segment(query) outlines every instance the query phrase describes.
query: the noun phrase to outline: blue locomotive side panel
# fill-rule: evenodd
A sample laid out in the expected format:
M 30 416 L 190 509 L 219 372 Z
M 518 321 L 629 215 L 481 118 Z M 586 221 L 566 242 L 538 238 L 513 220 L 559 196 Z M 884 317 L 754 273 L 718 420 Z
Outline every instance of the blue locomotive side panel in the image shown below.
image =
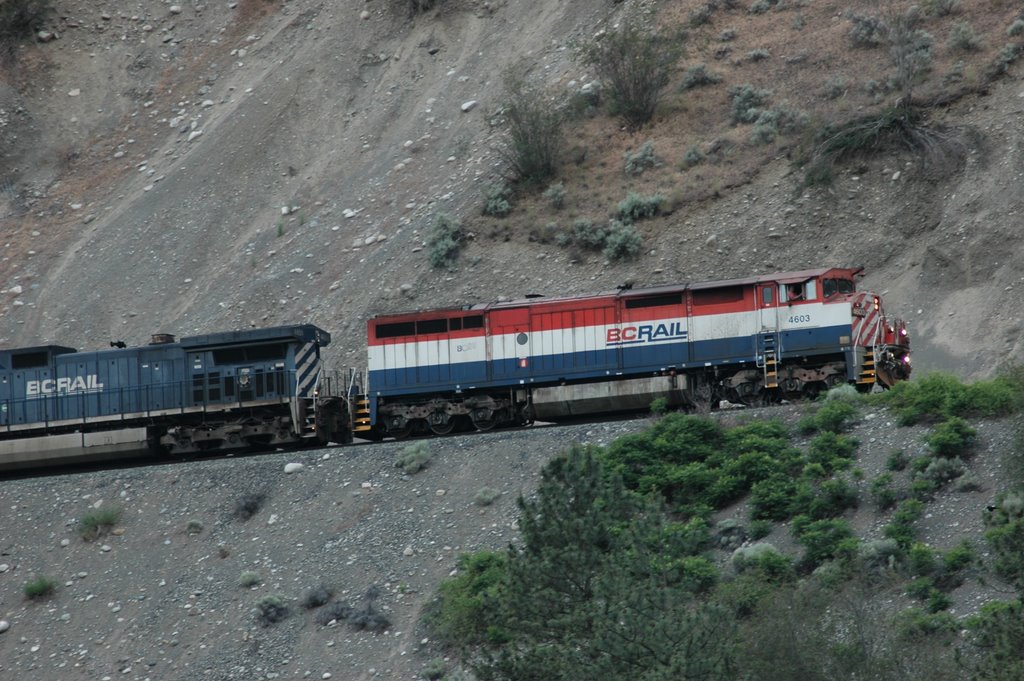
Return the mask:
M 56 396 L 61 388 L 67 391 L 68 386 L 57 380 L 53 370 L 55 358 L 76 352 L 73 348 L 51 345 L 11 350 L 0 351 L 0 426 L 27 424 L 52 420 L 56 410 Z
M 158 349 L 144 348 L 78 353 L 58 357 L 56 363 L 58 385 L 66 389 L 58 394 L 56 419 L 87 420 L 121 414 L 142 413 L 182 408 L 183 404 L 183 354 L 179 346 L 169 345 Z
M 55 423 L 70 424 L 189 411 L 222 410 L 252 402 L 284 403 L 295 397 L 312 397 L 320 371 L 320 346 L 330 343 L 330 334 L 312 325 L 289 326 L 209 334 L 139 347 L 79 352 L 65 346 L 48 346 L 0 351 L 0 428 L 47 428 Z

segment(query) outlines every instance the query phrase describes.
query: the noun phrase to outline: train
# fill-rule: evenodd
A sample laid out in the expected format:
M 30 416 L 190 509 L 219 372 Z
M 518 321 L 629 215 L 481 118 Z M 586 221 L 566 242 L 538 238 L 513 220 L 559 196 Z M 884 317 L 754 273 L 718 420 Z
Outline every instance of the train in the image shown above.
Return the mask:
M 748 406 L 814 396 L 837 385 L 851 384 L 862 390 L 888 387 L 911 376 L 910 336 L 904 320 L 886 314 L 879 294 L 857 289 L 863 268 L 823 268 L 743 278 L 643 288 L 622 287 L 602 293 L 562 297 L 528 296 L 519 300 L 373 316 L 367 322 L 366 367 L 328 371 L 320 354 L 331 334 L 310 323 L 181 338 L 157 333 L 149 345 L 82 352 L 57 344 L 0 351 L 0 470 L 143 453 L 176 456 L 370 441 L 576 419 L 598 414 L 643 410 L 659 399 L 668 408 L 713 408 L 724 401 Z

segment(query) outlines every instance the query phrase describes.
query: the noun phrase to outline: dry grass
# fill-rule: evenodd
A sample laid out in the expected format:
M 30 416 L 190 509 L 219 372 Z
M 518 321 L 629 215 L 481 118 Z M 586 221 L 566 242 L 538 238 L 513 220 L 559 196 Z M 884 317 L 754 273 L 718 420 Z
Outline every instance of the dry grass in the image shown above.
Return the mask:
M 894 72 L 887 47 L 854 48 L 849 35 L 851 24 L 843 15 L 850 8 L 864 14 L 888 11 L 889 3 L 854 7 L 836 0 L 829 2 L 786 3 L 762 14 L 750 14 L 747 2 L 734 9 L 716 8 L 705 25 L 687 28 L 686 50 L 652 124 L 632 135 L 620 128 L 618 121 L 602 112 L 594 118 L 572 123 L 570 145 L 582 161 L 565 163 L 556 179 L 565 185 L 565 207 L 556 213 L 538 192 L 517 197 L 512 214 L 499 220 L 480 218 L 471 229 L 499 240 L 523 240 L 539 226 L 554 221 L 564 228 L 581 216 L 596 221 L 606 220 L 630 190 L 643 194 L 663 193 L 674 213 L 644 225 L 644 231 L 659 231 L 675 224 L 686 205 L 715 198 L 751 181 L 766 164 L 803 146 L 827 123 L 838 124 L 893 105 L 896 93 L 871 94 L 868 81 L 885 82 Z M 915 86 L 914 101 L 939 103 L 982 88 L 1018 10 L 1014 3 L 967 0 L 956 15 L 925 18 L 921 28 L 933 36 L 933 65 L 923 81 Z M 779 106 L 809 114 L 812 122 L 803 136 L 780 136 L 773 144 L 757 145 L 750 143 L 751 125 L 729 125 L 729 87 L 742 84 L 774 92 L 768 108 Z M 635 177 L 623 173 L 623 155 L 649 140 L 664 164 Z M 659 27 L 670 32 L 687 26 L 692 12 L 706 3 L 695 0 L 667 5 L 658 16 Z M 981 39 L 981 49 L 969 53 L 949 48 L 946 38 L 955 21 L 967 21 Z M 722 82 L 682 92 L 677 88 L 688 68 L 702 63 L 723 78 Z M 846 86 L 840 96 L 830 98 L 824 93 L 827 81 L 841 76 Z M 687 150 L 696 146 L 706 157 L 690 168 L 683 162 Z M 756 63 L 743 58 L 749 51 L 766 49 L 772 57 Z M 945 78 L 962 59 L 961 79 L 954 81 Z M 735 29 L 735 38 L 726 42 L 719 39 L 725 29 Z M 716 58 L 716 52 L 726 46 L 731 51 L 723 58 Z M 902 10 L 913 3 L 901 1 L 891 5 Z M 707 153 L 717 145 L 718 153 Z

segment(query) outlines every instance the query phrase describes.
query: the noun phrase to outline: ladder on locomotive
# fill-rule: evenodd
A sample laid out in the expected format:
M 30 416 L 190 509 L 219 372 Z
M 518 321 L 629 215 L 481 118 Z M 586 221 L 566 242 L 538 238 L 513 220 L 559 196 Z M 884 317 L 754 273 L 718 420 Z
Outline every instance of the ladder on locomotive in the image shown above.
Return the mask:
M 778 358 L 776 341 L 778 335 L 774 333 L 766 333 L 762 335 L 762 360 L 760 364 L 763 371 L 763 385 L 765 389 L 774 388 L 778 387 Z
M 876 346 L 873 345 L 865 350 L 863 359 L 856 382 L 857 384 L 866 385 L 871 385 L 877 382 L 877 374 L 875 364 L 875 352 Z
M 863 357 L 856 381 L 857 385 L 874 385 L 877 381 L 877 374 L 875 360 L 882 334 L 881 319 L 875 322 L 875 328 L 871 340 L 871 345 L 865 349 Z
M 364 387 L 362 380 L 362 373 L 350 368 L 349 384 L 346 393 L 346 399 L 349 403 L 349 410 L 352 420 L 352 430 L 353 434 L 369 432 L 372 428 L 370 416 L 369 399 L 367 394 L 361 391 Z

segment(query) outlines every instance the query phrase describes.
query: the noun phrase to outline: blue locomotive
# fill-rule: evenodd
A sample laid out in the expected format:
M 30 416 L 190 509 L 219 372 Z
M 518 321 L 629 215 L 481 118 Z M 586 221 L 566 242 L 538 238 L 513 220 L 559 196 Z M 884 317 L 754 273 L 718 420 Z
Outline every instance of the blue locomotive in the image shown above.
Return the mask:
M 145 452 L 179 455 L 235 449 L 264 449 L 305 444 L 351 441 L 351 420 L 347 395 L 335 395 L 321 365 L 320 349 L 330 343 L 330 334 L 314 325 L 304 324 L 185 337 L 177 342 L 168 334 L 156 334 L 149 345 L 87 351 L 56 345 L 0 350 L 0 470 L 87 459 L 102 459 Z

